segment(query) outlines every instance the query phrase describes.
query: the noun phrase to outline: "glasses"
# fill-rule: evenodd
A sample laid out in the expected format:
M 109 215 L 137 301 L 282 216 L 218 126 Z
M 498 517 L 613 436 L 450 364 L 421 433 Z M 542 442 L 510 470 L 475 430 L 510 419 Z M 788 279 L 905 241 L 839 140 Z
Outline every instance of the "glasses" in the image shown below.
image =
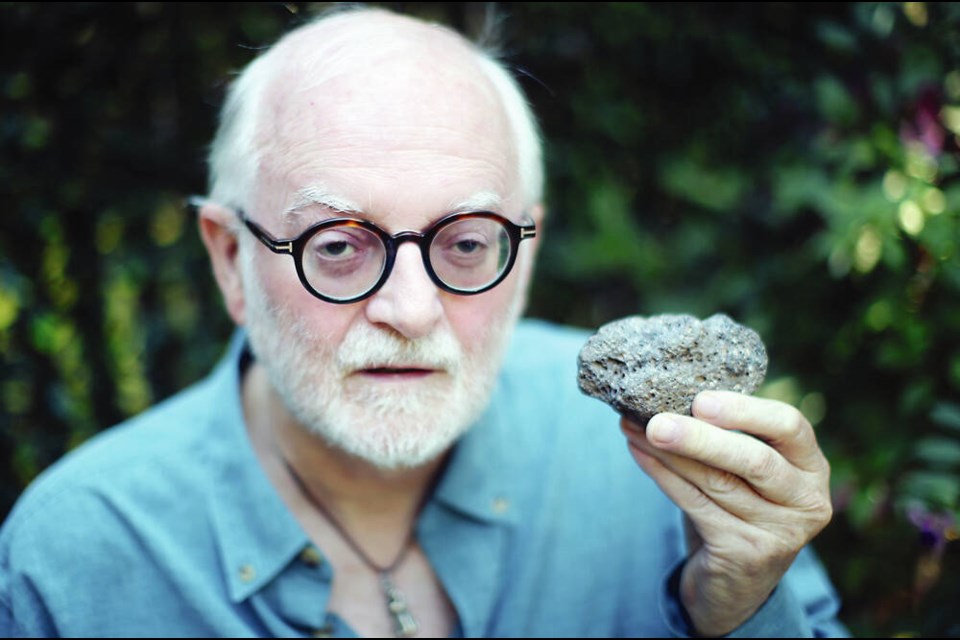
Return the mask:
M 383 286 L 391 273 L 399 246 L 406 241 L 418 244 L 426 271 L 433 282 L 444 291 L 461 295 L 479 294 L 496 286 L 508 275 L 516 259 L 520 242 L 536 236 L 535 224 L 518 225 L 495 213 L 484 211 L 449 214 L 422 232 L 404 231 L 391 235 L 371 222 L 352 218 L 333 218 L 312 225 L 297 237 L 289 239 L 277 239 L 238 209 L 239 217 L 251 232 L 273 252 L 292 255 L 301 283 L 310 293 L 327 302 L 342 304 L 357 302 L 372 295 Z

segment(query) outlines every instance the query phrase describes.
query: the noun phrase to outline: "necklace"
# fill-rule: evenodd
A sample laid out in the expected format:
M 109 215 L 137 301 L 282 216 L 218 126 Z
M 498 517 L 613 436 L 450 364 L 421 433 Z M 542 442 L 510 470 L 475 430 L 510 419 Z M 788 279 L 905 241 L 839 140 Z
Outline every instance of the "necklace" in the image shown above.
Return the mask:
M 387 611 L 393 620 L 396 637 L 412 637 L 418 632 L 418 625 L 408 609 L 405 598 L 395 584 L 392 575 L 395 570 L 406 557 L 413 544 L 414 533 L 412 528 L 395 560 L 385 566 L 379 565 L 370 558 L 348 533 L 345 528 L 323 503 L 318 500 L 308 489 L 302 479 L 287 461 L 283 460 L 285 467 L 302 495 L 322 514 L 359 558 L 372 570 L 378 574 L 382 592 L 386 601 Z

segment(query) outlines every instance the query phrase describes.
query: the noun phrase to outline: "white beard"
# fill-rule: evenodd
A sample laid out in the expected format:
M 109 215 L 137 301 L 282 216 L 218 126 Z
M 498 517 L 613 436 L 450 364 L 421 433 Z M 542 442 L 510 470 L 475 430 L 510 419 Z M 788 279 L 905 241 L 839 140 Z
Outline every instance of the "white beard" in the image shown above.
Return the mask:
M 358 319 L 348 331 L 339 347 L 309 329 L 303 319 L 281 306 L 269 303 L 255 272 L 244 263 L 246 322 L 251 348 L 288 410 L 303 427 L 326 441 L 330 445 L 382 469 L 417 467 L 437 458 L 477 421 L 489 402 L 505 349 L 523 305 L 521 286 L 502 319 L 494 322 L 465 350 L 445 323 L 423 339 L 411 340 Z M 364 368 L 415 366 L 443 371 L 407 381 L 372 380 L 362 375 L 352 375 Z

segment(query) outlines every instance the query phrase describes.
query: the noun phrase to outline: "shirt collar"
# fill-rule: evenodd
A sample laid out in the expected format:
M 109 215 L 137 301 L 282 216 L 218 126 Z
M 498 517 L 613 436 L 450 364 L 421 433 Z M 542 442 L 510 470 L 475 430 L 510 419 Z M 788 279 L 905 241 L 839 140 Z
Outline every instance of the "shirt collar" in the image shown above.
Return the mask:
M 462 634 L 466 637 L 482 637 L 488 633 L 505 571 L 507 542 L 511 533 L 523 521 L 525 505 L 532 504 L 529 495 L 520 495 L 524 488 L 529 492 L 531 486 L 522 475 L 529 468 L 520 451 L 539 450 L 522 441 L 525 430 L 515 428 L 527 384 L 513 374 L 509 358 L 498 378 L 488 409 L 455 446 L 430 502 L 426 505 L 418 524 L 418 538 L 457 612 Z
M 515 524 L 520 518 L 518 488 L 524 485 L 524 463 L 520 454 L 525 445 L 517 440 L 523 435 L 512 427 L 517 417 L 522 398 L 523 381 L 516 379 L 509 355 L 498 376 L 488 407 L 478 420 L 453 448 L 450 460 L 434 494 L 437 501 L 463 515 L 487 523 Z M 515 352 L 512 344 L 507 350 L 508 355 Z
M 310 541 L 266 475 L 254 451 L 246 430 L 240 391 L 241 365 L 246 343 L 245 333 L 237 331 L 232 339 L 226 355 L 213 373 L 214 396 L 210 416 L 216 440 L 211 446 L 211 472 L 214 484 L 211 494 L 211 508 L 225 579 L 232 601 L 242 601 L 265 586 L 281 572 Z

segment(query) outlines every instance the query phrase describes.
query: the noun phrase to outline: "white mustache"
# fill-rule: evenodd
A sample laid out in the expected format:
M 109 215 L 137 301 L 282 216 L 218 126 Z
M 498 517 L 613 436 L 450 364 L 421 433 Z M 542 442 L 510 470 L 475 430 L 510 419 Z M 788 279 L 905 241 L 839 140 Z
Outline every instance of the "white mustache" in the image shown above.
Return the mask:
M 379 368 L 417 368 L 442 370 L 452 373 L 456 372 L 462 364 L 463 354 L 460 344 L 450 331 L 437 331 L 425 337 L 414 340 L 408 340 L 397 335 L 359 322 L 351 328 L 345 337 L 337 353 L 337 363 L 342 372 L 349 373 L 360 370 Z

